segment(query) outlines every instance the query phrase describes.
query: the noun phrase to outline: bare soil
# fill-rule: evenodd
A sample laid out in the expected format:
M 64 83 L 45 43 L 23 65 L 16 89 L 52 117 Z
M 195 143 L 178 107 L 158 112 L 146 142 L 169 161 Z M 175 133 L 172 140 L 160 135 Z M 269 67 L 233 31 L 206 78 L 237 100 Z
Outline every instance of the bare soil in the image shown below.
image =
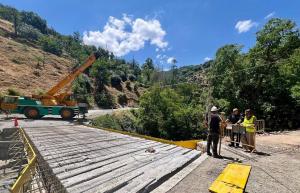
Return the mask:
M 272 144 L 276 145 L 278 144 L 282 146 L 285 145 L 285 146 L 294 145 L 300 145 L 300 132 L 298 131 L 288 131 L 290 132 L 274 133 L 268 135 L 264 135 L 257 137 L 257 143 L 262 144 L 267 144 L 271 145 Z
M 36 94 L 41 91 L 46 91 L 53 86 L 68 73 L 72 65 L 72 62 L 66 58 L 58 57 L 55 55 L 48 53 L 36 48 L 23 44 L 17 42 L 12 39 L 0 36 L 0 93 L 4 93 L 10 88 L 18 90 L 22 94 L 27 95 Z

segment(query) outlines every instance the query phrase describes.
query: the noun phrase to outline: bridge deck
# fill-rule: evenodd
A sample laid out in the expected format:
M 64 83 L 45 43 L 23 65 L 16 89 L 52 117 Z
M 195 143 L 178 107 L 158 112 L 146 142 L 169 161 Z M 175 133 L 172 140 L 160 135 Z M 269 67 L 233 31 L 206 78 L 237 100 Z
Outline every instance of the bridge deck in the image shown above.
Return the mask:
M 69 192 L 136 192 L 143 191 L 148 192 L 159 185 L 184 166 L 199 156 L 199 152 L 197 151 L 134 137 L 79 125 L 57 125 L 59 126 L 39 127 L 25 127 L 25 131 L 46 164 L 50 168 L 52 173 L 60 182 L 63 187 Z M 150 152 L 146 150 L 150 148 L 155 150 L 155 152 Z

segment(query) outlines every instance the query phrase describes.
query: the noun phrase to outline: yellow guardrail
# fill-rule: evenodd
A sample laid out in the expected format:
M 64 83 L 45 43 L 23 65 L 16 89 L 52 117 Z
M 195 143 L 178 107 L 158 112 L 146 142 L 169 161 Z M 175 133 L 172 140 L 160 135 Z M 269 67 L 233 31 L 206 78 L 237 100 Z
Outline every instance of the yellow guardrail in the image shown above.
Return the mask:
M 175 145 L 191 149 L 196 149 L 197 147 L 197 143 L 201 141 L 202 140 L 186 140 L 184 141 L 174 141 Z
M 141 138 L 155 141 L 163 143 L 175 145 L 180 146 L 186 148 L 192 149 L 196 149 L 197 145 L 197 141 L 198 142 L 202 140 L 195 140 L 177 141 L 173 141 L 159 138 L 143 135 L 135 133 L 128 132 L 126 131 L 122 131 L 114 129 L 108 128 L 97 127 L 93 126 L 95 128 L 97 128 L 112 132 L 114 132 L 118 133 L 132 136 Z
M 32 179 L 35 174 L 35 169 L 37 157 L 27 137 L 23 128 L 20 128 L 20 133 L 23 139 L 24 143 L 25 150 L 27 154 L 28 163 L 25 167 L 21 172 L 18 178 L 14 184 L 13 185 L 10 191 L 13 193 L 18 193 L 27 191 L 26 190 L 26 184 L 28 184 Z

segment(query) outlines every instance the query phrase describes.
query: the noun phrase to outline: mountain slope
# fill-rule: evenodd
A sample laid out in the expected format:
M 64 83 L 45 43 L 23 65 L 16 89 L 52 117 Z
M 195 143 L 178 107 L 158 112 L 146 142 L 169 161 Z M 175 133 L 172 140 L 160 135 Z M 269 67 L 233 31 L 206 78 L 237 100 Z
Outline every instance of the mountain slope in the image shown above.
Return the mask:
M 67 74 L 73 63 L 68 59 L 64 58 L 48 53 L 36 48 L 23 44 L 17 42 L 10 38 L 0 36 L 0 93 L 5 93 L 7 89 L 12 88 L 16 89 L 22 93 L 27 95 L 35 93 L 43 90 L 45 91 L 50 88 L 54 85 Z
M 14 28 L 12 23 L 6 20 L 0 19 L 0 91 L 0 95 L 5 95 L 9 89 L 12 89 L 19 92 L 20 94 L 29 96 L 35 94 L 46 91 L 56 84 L 69 73 L 76 62 L 69 55 L 59 56 L 44 51 L 38 46 L 36 42 L 31 42 L 26 39 L 17 37 L 14 36 Z M 135 83 L 128 81 L 126 81 L 129 83 L 121 82 L 119 90 L 109 85 L 105 85 L 105 90 L 107 90 L 108 94 L 116 99 L 115 102 L 114 107 L 127 106 L 136 106 L 139 97 L 143 90 L 142 88 L 134 90 Z M 126 100 L 121 102 L 118 99 L 123 97 Z M 126 84 L 129 84 L 130 89 L 127 88 Z M 94 82 L 94 78 L 93 80 L 90 82 Z

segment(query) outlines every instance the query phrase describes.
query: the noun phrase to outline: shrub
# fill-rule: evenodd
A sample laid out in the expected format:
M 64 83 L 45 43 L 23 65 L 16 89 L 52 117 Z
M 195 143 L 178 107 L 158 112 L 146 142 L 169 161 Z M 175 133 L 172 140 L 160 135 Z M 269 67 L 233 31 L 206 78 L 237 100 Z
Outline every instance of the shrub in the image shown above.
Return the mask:
M 132 111 L 124 111 L 116 113 L 115 113 L 111 115 L 105 115 L 95 118 L 97 119 L 92 120 L 91 124 L 94 126 L 102 128 L 109 128 L 126 131 L 133 132 L 142 133 L 142 130 L 140 125 L 139 124 L 135 115 L 130 112 Z
M 143 134 L 140 126 L 136 117 L 129 111 L 122 111 L 124 112 L 119 112 L 115 114 L 114 115 L 114 116 L 117 120 L 119 124 L 120 125 L 122 130 L 130 132 L 134 132 L 141 133 Z
M 130 91 L 132 91 L 131 83 L 129 81 L 126 81 L 125 85 L 126 83 L 126 88 Z
M 124 73 L 120 75 L 120 77 L 123 82 L 127 81 L 127 77 Z
M 33 72 L 34 75 L 40 77 L 40 72 L 36 70 Z
M 137 92 L 138 92 L 138 84 L 135 84 L 134 87 L 134 91 Z
M 21 64 L 23 62 L 20 61 L 18 61 L 20 60 L 16 58 L 12 58 L 14 59 L 10 60 L 16 64 Z
M 109 128 L 116 129 L 120 130 L 121 128 L 121 126 L 120 126 L 118 121 L 111 115 L 107 115 L 109 114 L 105 115 L 95 118 L 97 119 L 92 120 L 91 124 L 94 126 L 105 128 Z
M 91 95 L 93 89 L 92 86 L 91 82 L 89 78 L 89 77 L 84 74 L 81 74 L 73 83 L 72 89 L 73 91 L 74 96 L 78 102 L 84 103 L 88 103 L 89 105 L 93 105 L 94 103 L 93 99 L 92 94 Z
M 127 105 L 127 100 L 128 100 L 126 95 L 122 93 L 123 94 L 119 94 L 118 97 L 118 103 L 123 106 L 126 105 Z
M 183 140 L 195 138 L 201 138 L 205 135 L 204 128 L 199 124 L 203 122 L 204 107 L 200 106 L 194 106 L 190 104 L 184 103 L 184 97 L 178 93 L 174 90 L 169 88 L 162 89 L 158 87 L 154 87 L 147 92 L 140 98 L 139 119 L 142 125 L 145 132 L 146 133 L 152 136 L 164 138 L 174 140 Z
M 120 77 L 121 76 L 115 75 L 111 77 L 111 84 L 113 87 L 117 87 L 121 85 L 121 81 L 122 81 Z
M 20 96 L 21 95 L 20 92 L 12 88 L 9 88 L 7 91 L 8 95 L 15 96 Z
M 40 89 L 38 89 L 34 92 L 38 95 L 44 95 L 45 93 L 46 92 Z
M 32 27 L 32 26 L 24 24 L 21 24 L 19 27 L 18 31 L 18 35 L 23 38 L 30 40 L 34 40 L 35 41 L 39 39 L 42 35 L 40 31 L 35 28 Z
M 39 45 L 41 45 L 43 50 L 50 53 L 60 56 L 62 55 L 62 47 L 59 42 L 58 40 L 53 37 L 42 36 L 39 40 Z
M 95 96 L 95 100 L 96 104 L 100 107 L 107 108 L 113 108 L 115 105 L 116 101 L 115 97 L 111 95 L 105 91 L 101 91 L 103 92 L 96 93 Z
M 129 80 L 132 81 L 132 82 L 137 80 L 136 76 L 131 74 L 129 76 Z

